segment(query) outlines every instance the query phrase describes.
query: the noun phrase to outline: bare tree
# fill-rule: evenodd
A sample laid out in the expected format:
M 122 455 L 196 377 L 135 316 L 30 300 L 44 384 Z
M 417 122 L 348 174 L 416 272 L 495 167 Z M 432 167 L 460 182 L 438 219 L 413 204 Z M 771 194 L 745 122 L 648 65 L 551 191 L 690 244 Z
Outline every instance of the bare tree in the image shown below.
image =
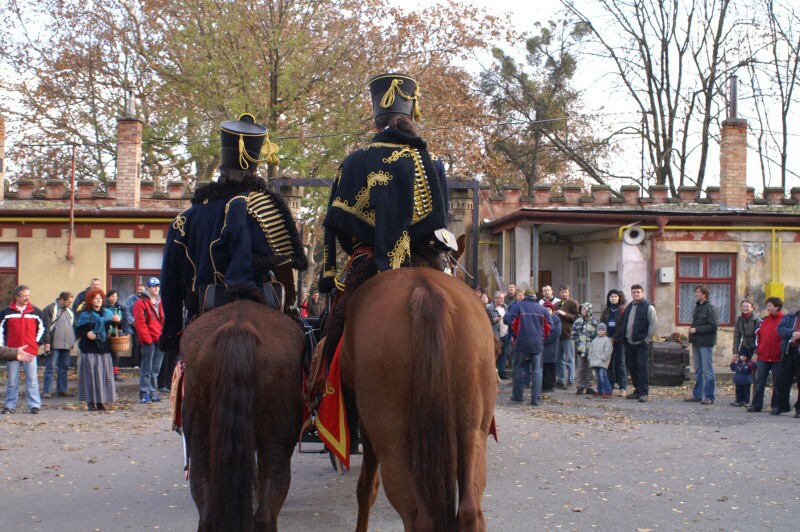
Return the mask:
M 579 9 L 572 0 L 561 0 L 566 10 L 591 29 L 591 40 L 595 46 L 583 50 L 587 55 L 610 62 L 616 79 L 615 88 L 628 98 L 642 116 L 641 133 L 645 141 L 645 151 L 656 185 L 668 185 L 673 195 L 677 195 L 677 187 L 690 182 L 701 188 L 705 179 L 712 125 L 723 107 L 717 104 L 721 84 L 730 72 L 747 61 L 738 57 L 739 23 L 734 16 L 731 0 L 688 0 L 683 2 L 660 0 L 592 0 L 591 5 Z M 689 170 L 696 165 L 697 173 Z
M 762 179 L 765 187 L 770 184 L 768 168 L 775 164 L 780 171 L 780 187 L 786 188 L 787 174 L 791 174 L 788 165 L 792 105 L 797 99 L 798 76 L 800 72 L 800 11 L 796 5 L 778 0 L 761 0 L 761 17 L 758 24 L 759 31 L 753 33 L 748 40 L 748 46 L 754 58 L 748 69 L 752 90 L 752 98 L 759 128 L 756 133 L 757 149 L 762 171 Z

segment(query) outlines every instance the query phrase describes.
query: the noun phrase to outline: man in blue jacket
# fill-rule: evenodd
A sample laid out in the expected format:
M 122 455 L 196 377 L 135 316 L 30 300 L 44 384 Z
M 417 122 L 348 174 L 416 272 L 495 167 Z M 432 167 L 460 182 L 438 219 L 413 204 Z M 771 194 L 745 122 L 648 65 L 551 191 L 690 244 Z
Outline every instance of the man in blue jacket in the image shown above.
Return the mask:
M 782 340 L 781 347 L 781 361 L 776 378 L 775 389 L 778 399 L 777 407 L 772 409 L 771 414 L 776 415 L 786 412 L 790 412 L 790 395 L 792 382 L 796 376 L 798 380 L 798 399 L 795 404 L 795 418 L 800 418 L 800 310 L 783 317 L 778 325 L 778 333 Z
M 511 329 L 516 339 L 516 345 L 514 350 L 512 400 L 516 402 L 523 402 L 523 390 L 524 374 L 529 371 L 532 376 L 531 405 L 538 406 L 541 398 L 542 382 L 542 357 L 544 340 L 548 335 L 552 327 L 552 323 L 544 307 L 535 300 L 535 292 L 531 289 L 525 289 L 523 300 L 514 305 L 504 317 L 504 321 Z

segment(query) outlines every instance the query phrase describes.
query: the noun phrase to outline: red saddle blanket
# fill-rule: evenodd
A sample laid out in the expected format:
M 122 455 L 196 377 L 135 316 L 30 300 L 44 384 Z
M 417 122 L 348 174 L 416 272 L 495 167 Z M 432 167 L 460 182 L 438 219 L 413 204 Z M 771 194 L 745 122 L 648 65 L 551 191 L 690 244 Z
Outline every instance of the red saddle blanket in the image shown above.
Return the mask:
M 182 429 L 182 419 L 181 415 L 182 401 L 184 393 L 184 382 L 183 378 L 184 366 L 182 359 L 175 367 L 172 378 L 170 396 L 170 407 L 172 423 L 172 430 L 176 431 L 180 433 Z
M 340 354 L 342 342 L 340 339 L 328 372 L 328 377 L 323 396 L 318 408 L 315 423 L 320 438 L 334 455 L 338 457 L 346 469 L 350 469 L 350 437 L 341 383 L 340 370 Z M 493 415 L 489 431 L 496 441 L 499 441 L 497 426 Z M 304 423 L 304 429 L 310 425 L 310 413 L 307 413 L 309 422 Z

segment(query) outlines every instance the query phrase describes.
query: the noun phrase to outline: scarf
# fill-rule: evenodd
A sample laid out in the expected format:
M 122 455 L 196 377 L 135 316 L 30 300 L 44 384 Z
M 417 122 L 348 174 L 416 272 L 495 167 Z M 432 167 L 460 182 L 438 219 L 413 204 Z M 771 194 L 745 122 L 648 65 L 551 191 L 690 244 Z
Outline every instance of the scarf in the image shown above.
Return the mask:
M 96 336 L 95 340 L 99 346 L 106 342 L 107 338 L 105 328 L 106 322 L 110 321 L 113 315 L 110 309 L 106 308 L 101 308 L 99 312 L 92 308 L 87 309 L 79 315 L 76 327 L 80 327 L 88 323 L 92 323 L 92 331 Z

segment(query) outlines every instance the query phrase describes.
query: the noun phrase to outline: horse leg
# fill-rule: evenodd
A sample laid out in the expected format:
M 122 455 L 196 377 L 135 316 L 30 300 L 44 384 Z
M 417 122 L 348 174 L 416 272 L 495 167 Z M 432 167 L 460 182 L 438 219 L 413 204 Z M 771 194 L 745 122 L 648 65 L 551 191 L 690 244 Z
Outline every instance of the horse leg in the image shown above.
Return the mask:
M 267 483 L 267 476 L 268 454 L 266 448 L 259 442 L 257 453 L 257 464 L 258 468 L 256 500 L 257 506 L 254 516 L 254 530 L 267 530 L 268 508 L 265 499 L 265 495 Z
M 291 458 L 294 451 L 295 442 L 293 441 L 287 443 L 275 442 L 267 446 L 260 446 L 258 451 L 259 473 L 258 506 L 255 516 L 256 529 L 271 532 L 278 531 L 277 522 L 278 516 L 288 494 L 291 480 Z
M 486 530 L 485 519 L 481 507 L 481 497 L 486 487 L 486 461 L 485 457 L 486 449 L 486 436 L 479 429 L 466 431 L 460 435 L 458 443 L 458 465 L 459 505 L 457 513 L 458 531 L 481 532 Z
M 207 525 L 205 517 L 205 503 L 208 463 L 208 454 L 207 427 L 201 425 L 202 416 L 189 415 L 184 417 L 183 425 L 187 448 L 187 455 L 190 463 L 189 478 L 191 494 L 199 513 L 198 531 L 205 530 Z M 184 414 L 191 411 L 184 408 Z
M 398 445 L 386 450 L 384 459 L 380 463 L 384 489 L 387 497 L 400 516 L 403 521 L 404 529 L 419 532 L 435 531 L 435 525 L 431 513 L 427 510 L 427 505 L 416 486 L 415 477 L 410 466 L 410 458 L 407 450 Z
M 378 474 L 378 460 L 370 441 L 362 426 L 361 429 L 361 436 L 363 448 L 363 460 L 357 488 L 358 512 L 358 516 L 356 532 L 366 532 L 368 528 L 369 513 L 377 497 L 380 483 L 380 478 Z

